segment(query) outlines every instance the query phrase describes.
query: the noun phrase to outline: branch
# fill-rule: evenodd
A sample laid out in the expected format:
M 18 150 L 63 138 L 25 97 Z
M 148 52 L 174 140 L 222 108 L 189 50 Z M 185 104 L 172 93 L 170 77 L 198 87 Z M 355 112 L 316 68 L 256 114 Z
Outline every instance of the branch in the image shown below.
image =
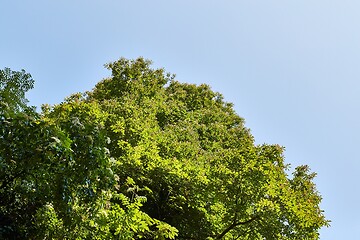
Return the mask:
M 243 222 L 237 222 L 237 217 L 236 214 L 233 222 L 233 223 L 226 228 L 223 232 L 216 237 L 216 239 L 221 239 L 230 231 L 236 227 L 241 225 L 245 225 L 250 223 L 258 219 L 259 217 L 260 216 L 255 216 L 248 220 Z

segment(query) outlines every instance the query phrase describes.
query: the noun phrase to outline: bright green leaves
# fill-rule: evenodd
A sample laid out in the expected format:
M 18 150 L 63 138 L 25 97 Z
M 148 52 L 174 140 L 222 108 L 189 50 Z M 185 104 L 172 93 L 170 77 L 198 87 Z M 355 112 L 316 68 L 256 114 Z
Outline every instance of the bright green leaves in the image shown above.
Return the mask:
M 291 181 L 286 174 L 288 166 L 284 163 L 283 149 L 277 145 L 268 145 L 256 146 L 249 130 L 244 127 L 244 121 L 234 111 L 231 104 L 224 102 L 222 96 L 214 92 L 206 85 L 183 84 L 168 78 L 163 71 L 150 69 L 150 62 L 140 58 L 136 60 L 127 60 L 123 59 L 108 65 L 112 72 L 112 77 L 99 83 L 93 91 L 89 93 L 90 99 L 96 100 L 109 116 L 106 125 L 109 135 L 112 140 L 111 153 L 117 163 L 115 171 L 123 181 L 130 176 L 141 187 L 146 187 L 152 191 L 142 193 L 148 198 L 141 209 L 153 218 L 167 222 L 178 229 L 180 237 L 202 239 L 210 238 L 239 239 L 279 238 L 298 239 L 302 237 L 315 236 L 319 228 L 327 223 L 318 207 L 319 201 L 310 207 L 297 197 L 292 186 L 297 180 Z M 318 217 L 315 221 L 318 225 L 310 230 L 307 226 L 300 224 L 301 211 L 310 211 Z M 310 194 L 317 194 L 315 189 L 307 188 Z
M 99 100 L 108 99 L 119 99 L 123 100 L 129 98 L 134 98 L 140 102 L 143 98 L 152 97 L 157 94 L 157 92 L 161 90 L 166 83 L 172 80 L 175 77 L 169 74 L 165 74 L 163 69 L 150 69 L 151 61 L 140 58 L 133 60 L 129 60 L 122 58 L 120 60 L 106 65 L 107 68 L 112 71 L 112 78 L 103 80 L 96 85 L 96 89 L 89 95 Z
M 224 102 L 221 94 L 213 92 L 208 85 L 183 84 L 176 81 L 162 69 L 152 69 L 150 61 L 140 58 L 135 60 L 121 59 L 106 66 L 112 71 L 112 77 L 99 82 L 93 90 L 85 94 L 78 93 L 69 97 L 62 103 L 52 107 L 44 105 L 42 115 L 38 118 L 30 118 L 23 114 L 14 119 L 1 119 L 0 140 L 1 194 L 0 217 L 11 223 L 5 226 L 23 237 L 62 239 L 245 239 L 318 239 L 318 229 L 329 224 L 319 206 L 321 198 L 313 182 L 314 175 L 304 166 L 297 167 L 292 178 L 287 175 L 288 167 L 284 161 L 283 148 L 277 145 L 255 145 L 253 137 L 244 125 L 244 120 L 236 114 L 230 103 Z M 20 217 L 23 212 L 33 222 L 28 222 Z
M 71 238 L 111 239 L 136 239 L 140 238 L 155 239 L 174 239 L 178 231 L 166 223 L 151 217 L 141 209 L 148 199 L 141 194 L 148 194 L 152 191 L 144 185 L 138 186 L 137 182 L 142 182 L 145 178 L 140 178 L 141 174 L 156 167 L 156 161 L 157 151 L 152 139 L 154 135 L 153 125 L 148 125 L 144 120 L 153 117 L 155 120 L 155 114 L 142 113 L 131 98 L 126 100 L 121 104 L 110 100 L 101 102 L 85 98 L 80 94 L 76 94 L 68 98 L 64 103 L 51 107 L 43 117 L 48 121 L 59 126 L 71 141 L 71 146 L 72 151 L 67 163 L 61 170 L 61 174 L 57 179 L 58 184 L 57 188 L 60 195 L 56 196 L 52 203 L 61 222 L 64 236 L 68 236 L 71 232 Z M 148 103 L 151 111 L 151 102 L 145 99 Z M 135 181 L 130 177 L 136 177 Z

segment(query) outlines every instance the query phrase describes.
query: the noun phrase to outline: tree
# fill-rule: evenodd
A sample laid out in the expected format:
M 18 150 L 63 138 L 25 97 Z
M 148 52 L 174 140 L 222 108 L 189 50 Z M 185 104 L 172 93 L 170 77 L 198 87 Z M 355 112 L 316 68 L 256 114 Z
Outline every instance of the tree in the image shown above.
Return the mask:
M 25 97 L 25 93 L 29 90 L 33 88 L 34 82 L 30 74 L 25 72 L 25 70 L 17 71 L 13 71 L 9 68 L 5 68 L 4 70 L 0 70 L 0 114 L 3 115 L 5 114 L 10 115 L 21 110 L 24 110 L 28 108 L 27 105 L 28 100 Z
M 215 93 L 206 85 L 183 84 L 175 81 L 173 76 L 164 73 L 163 69 L 154 70 L 149 67 L 151 62 L 140 58 L 134 61 L 122 59 L 106 66 L 112 71 L 112 77 L 99 83 L 89 95 L 89 99 L 97 101 L 109 115 L 107 125 L 108 133 L 112 140 L 111 151 L 119 166 L 115 171 L 122 180 L 129 176 L 134 179 L 139 186 L 144 186 L 152 190 L 146 195 L 147 201 L 142 209 L 154 218 L 167 222 L 179 230 L 178 238 L 189 239 L 257 239 L 261 238 L 272 239 L 316 239 L 320 228 L 328 224 L 319 207 L 321 198 L 312 182 L 314 176 L 305 165 L 296 169 L 293 179 L 287 176 L 288 165 L 284 164 L 283 148 L 277 145 L 255 145 L 249 130 L 244 125 L 244 121 L 233 111 L 232 104 L 224 102 L 221 94 Z
M 20 237 L 43 239 L 47 238 L 58 239 L 68 238 L 77 239 L 267 239 L 319 239 L 319 228 L 329 224 L 319 206 L 321 198 L 313 181 L 316 173 L 311 173 L 308 166 L 298 166 L 291 177 L 287 175 L 289 167 L 284 161 L 283 148 L 278 145 L 256 145 L 249 129 L 245 127 L 243 119 L 236 114 L 231 104 L 224 101 L 221 94 L 213 92 L 209 86 L 180 83 L 163 69 L 151 69 L 151 62 L 142 58 L 132 60 L 122 59 L 105 66 L 112 71 L 112 76 L 99 82 L 91 92 L 73 94 L 62 103 L 51 107 L 44 107 L 42 113 L 33 117 L 4 118 L 0 128 L 0 153 L 2 181 L 0 187 L 1 198 L 0 216 L 2 236 L 16 233 Z

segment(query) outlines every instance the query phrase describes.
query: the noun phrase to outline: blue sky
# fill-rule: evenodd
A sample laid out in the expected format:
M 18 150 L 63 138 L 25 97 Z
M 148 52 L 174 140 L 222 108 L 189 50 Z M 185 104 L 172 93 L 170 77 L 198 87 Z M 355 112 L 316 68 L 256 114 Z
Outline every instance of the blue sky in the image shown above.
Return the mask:
M 35 89 L 28 94 L 31 104 L 58 103 L 71 93 L 89 90 L 100 80 L 110 74 L 102 65 L 121 57 L 134 58 L 141 56 L 153 60 L 155 67 L 163 67 L 168 71 L 177 75 L 177 81 L 209 84 L 213 90 L 221 92 L 227 101 L 234 103 L 237 113 L 244 118 L 258 143 L 276 143 L 286 147 L 285 160 L 293 165 L 307 164 L 317 173 L 316 184 L 323 197 L 322 207 L 328 218 L 332 220 L 332 226 L 321 230 L 321 239 L 327 240 L 350 239 L 360 239 L 360 210 L 357 206 L 360 190 L 357 183 L 360 166 L 358 150 L 360 141 L 360 80 L 360 29 L 360 1 L 351 0 L 331 1 L 289 0 L 257 1 L 226 0 L 222 1 L 204 0 L 155 0 L 151 1 L 93 0 L 57 1 L 41 0 L 2 0 L 0 7 L 0 68 L 9 67 L 15 70 L 26 69 L 36 81 Z

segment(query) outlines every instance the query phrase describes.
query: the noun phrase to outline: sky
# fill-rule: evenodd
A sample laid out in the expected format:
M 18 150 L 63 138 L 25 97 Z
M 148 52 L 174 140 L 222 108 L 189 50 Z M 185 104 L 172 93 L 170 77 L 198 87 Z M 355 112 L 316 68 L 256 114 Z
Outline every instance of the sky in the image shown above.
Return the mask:
M 321 230 L 321 240 L 360 239 L 360 209 L 358 205 L 360 190 L 358 186 L 360 129 L 360 60 L 360 0 L 301 0 L 269 0 L 265 1 L 253 0 L 151 0 L 64 0 L 60 1 L 38 0 L 0 0 L 0 70 L 8 66 L 13 70 L 24 69 L 33 75 L 36 87 L 27 95 L 31 105 L 52 104 L 59 103 L 72 93 L 91 90 L 97 82 L 111 74 L 103 65 L 123 57 L 132 59 L 142 56 L 153 61 L 155 67 L 162 67 L 175 74 L 178 81 L 198 84 L 205 83 L 224 95 L 226 101 L 234 103 L 235 111 L 246 120 L 246 126 L 250 128 L 258 144 L 280 144 L 286 148 L 285 159 L 294 167 L 301 164 L 307 164 L 318 174 L 315 180 L 318 189 L 323 198 L 321 206 L 332 226 Z

